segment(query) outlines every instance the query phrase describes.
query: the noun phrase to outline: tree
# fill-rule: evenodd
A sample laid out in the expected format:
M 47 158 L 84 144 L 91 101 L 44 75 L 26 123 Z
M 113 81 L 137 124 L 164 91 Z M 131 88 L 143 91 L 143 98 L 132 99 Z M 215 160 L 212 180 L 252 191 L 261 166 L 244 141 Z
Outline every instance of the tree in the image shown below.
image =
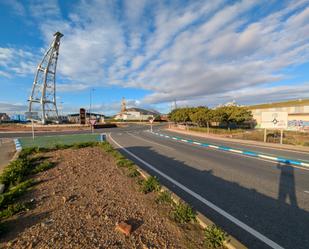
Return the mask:
M 212 120 L 212 110 L 206 107 L 198 107 L 195 112 L 190 115 L 191 120 L 199 126 L 203 127 L 207 126 L 208 132 L 209 134 L 209 124 Z

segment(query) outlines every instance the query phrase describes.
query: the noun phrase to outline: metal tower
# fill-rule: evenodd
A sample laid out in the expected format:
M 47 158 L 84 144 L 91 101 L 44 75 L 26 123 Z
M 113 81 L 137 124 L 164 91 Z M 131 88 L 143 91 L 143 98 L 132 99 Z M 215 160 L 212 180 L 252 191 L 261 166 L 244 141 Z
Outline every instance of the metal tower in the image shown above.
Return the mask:
M 56 102 L 56 81 L 55 83 L 56 75 L 56 69 L 60 43 L 60 38 L 64 35 L 59 32 L 54 33 L 54 38 L 40 63 L 39 63 L 33 84 L 31 95 L 29 98 L 29 112 L 38 111 L 38 106 L 35 110 L 34 105 L 39 103 L 39 107 L 41 111 L 41 121 L 43 125 L 48 121 L 58 122 L 58 112 Z

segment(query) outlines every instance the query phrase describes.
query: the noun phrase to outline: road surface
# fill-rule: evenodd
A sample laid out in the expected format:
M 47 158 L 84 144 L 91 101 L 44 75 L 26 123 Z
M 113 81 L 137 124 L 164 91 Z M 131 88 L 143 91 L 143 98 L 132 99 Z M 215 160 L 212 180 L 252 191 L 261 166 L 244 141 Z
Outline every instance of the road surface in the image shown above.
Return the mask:
M 309 249 L 309 170 L 280 164 L 274 162 L 248 157 L 237 154 L 200 147 L 156 136 L 143 130 L 132 131 L 112 132 L 111 137 L 115 142 L 125 148 L 131 154 L 125 153 L 141 167 L 150 173 L 157 176 L 161 182 L 187 201 L 203 214 L 211 219 L 250 248 L 289 248 L 293 249 L 302 248 Z M 228 215 L 224 215 L 205 204 L 205 200 L 212 203 L 217 208 L 224 211 Z M 231 216 L 246 226 L 240 226 L 227 218 Z M 270 148 L 267 153 L 277 153 Z M 178 183 L 191 191 L 185 191 Z M 149 169 L 149 165 L 153 167 L 157 170 Z

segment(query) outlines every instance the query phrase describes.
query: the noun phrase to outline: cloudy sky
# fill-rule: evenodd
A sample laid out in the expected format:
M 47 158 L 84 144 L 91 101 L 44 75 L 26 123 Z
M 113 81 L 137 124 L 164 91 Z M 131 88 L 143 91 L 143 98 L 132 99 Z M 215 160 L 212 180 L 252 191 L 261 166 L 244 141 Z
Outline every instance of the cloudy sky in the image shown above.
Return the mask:
M 77 111 L 79 107 L 89 108 L 89 96 L 92 91 L 94 110 L 110 114 L 119 110 L 121 97 L 125 97 L 131 105 L 156 109 L 162 112 L 169 112 L 172 103 L 176 98 L 178 106 L 203 105 L 212 106 L 234 100 L 241 104 L 251 104 L 309 97 L 309 0 L 265 0 L 225 1 L 173 0 L 169 1 L 149 0 L 129 0 L 125 1 L 109 0 L 88 1 L 32 0 L 0 0 L 0 25 L 1 29 L 0 42 L 0 111 L 19 112 L 25 109 L 32 84 L 36 67 L 56 30 L 64 34 L 61 42 L 57 73 L 58 102 L 65 111 Z

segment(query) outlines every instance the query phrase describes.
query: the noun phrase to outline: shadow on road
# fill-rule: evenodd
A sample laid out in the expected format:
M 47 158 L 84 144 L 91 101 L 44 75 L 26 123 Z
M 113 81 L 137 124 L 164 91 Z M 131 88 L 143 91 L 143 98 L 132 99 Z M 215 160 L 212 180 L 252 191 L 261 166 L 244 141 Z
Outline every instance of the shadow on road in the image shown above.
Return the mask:
M 289 163 L 285 164 L 278 163 L 277 168 L 281 170 L 280 176 L 279 187 L 278 196 L 278 200 L 283 203 L 287 203 L 287 202 L 288 197 L 290 201 L 290 205 L 297 207 L 298 207 L 295 189 L 294 169 Z
M 149 147 L 139 146 L 133 147 L 126 147 L 129 151 L 155 166 L 157 169 L 166 174 L 235 217 L 285 248 L 309 248 L 308 229 L 309 231 L 309 213 L 305 210 L 299 208 L 296 201 L 294 176 L 292 167 L 288 165 L 278 165 L 281 171 L 279 187 L 279 199 L 269 197 L 252 189 L 247 188 L 235 182 L 228 181 L 215 175 L 211 170 L 202 170 L 199 168 L 187 165 L 183 162 L 161 154 Z M 131 157 L 140 167 L 159 178 L 160 182 L 188 202 L 197 210 L 204 214 L 228 232 L 233 235 L 251 248 L 269 248 L 263 243 L 246 232 L 219 214 L 179 188 L 135 159 Z M 290 197 L 291 205 L 285 202 L 286 197 Z

